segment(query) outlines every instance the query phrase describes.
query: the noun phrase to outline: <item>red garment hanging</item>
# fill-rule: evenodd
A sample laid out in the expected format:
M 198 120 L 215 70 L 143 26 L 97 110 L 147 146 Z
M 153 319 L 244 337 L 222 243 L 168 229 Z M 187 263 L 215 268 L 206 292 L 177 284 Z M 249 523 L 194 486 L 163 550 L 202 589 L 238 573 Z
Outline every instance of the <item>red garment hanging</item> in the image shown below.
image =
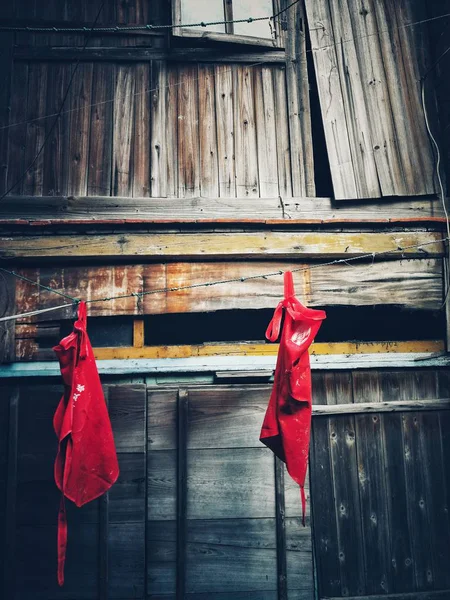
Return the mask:
M 78 319 L 74 325 L 74 331 L 53 348 L 59 360 L 65 389 L 54 416 L 53 422 L 59 445 L 54 470 L 56 484 L 62 493 L 58 519 L 58 584 L 64 585 L 64 566 L 67 542 L 67 523 L 65 510 L 64 497 L 69 498 L 79 507 L 101 495 L 111 487 L 118 477 L 119 471 L 114 441 L 108 413 L 91 345 L 86 330 L 86 303 L 80 302 L 78 310 Z
M 304 485 L 307 469 L 310 434 L 312 405 L 311 400 L 311 376 L 308 349 L 327 315 L 324 311 L 311 309 L 303 306 L 295 296 L 292 276 L 292 272 L 284 272 L 284 299 L 278 304 L 266 332 L 267 339 L 273 342 L 279 338 L 282 317 L 284 311 L 284 318 L 274 378 L 274 383 L 259 439 L 274 452 L 276 456 L 286 463 L 289 475 L 300 485 L 302 503 L 303 523 L 305 525 L 305 501 Z

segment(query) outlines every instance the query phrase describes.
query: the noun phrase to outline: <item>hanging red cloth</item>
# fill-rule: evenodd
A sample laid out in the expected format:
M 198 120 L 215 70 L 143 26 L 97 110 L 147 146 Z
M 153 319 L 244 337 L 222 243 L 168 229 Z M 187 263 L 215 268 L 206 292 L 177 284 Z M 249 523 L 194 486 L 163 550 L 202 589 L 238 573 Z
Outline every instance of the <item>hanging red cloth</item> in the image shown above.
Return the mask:
M 108 413 L 91 345 L 86 330 L 86 303 L 80 302 L 78 309 L 78 319 L 74 325 L 74 331 L 53 348 L 58 357 L 65 389 L 54 416 L 53 422 L 59 445 L 54 470 L 56 484 L 62 493 L 58 519 L 58 584 L 64 585 L 64 569 L 67 541 L 67 524 L 64 497 L 68 498 L 79 507 L 101 495 L 110 488 L 117 479 L 119 474 L 118 462 Z
M 303 523 L 305 525 L 305 509 L 306 503 L 304 489 L 308 460 L 312 408 L 311 395 L 311 376 L 308 349 L 312 343 L 326 315 L 325 311 L 310 309 L 303 306 L 295 296 L 292 276 L 292 272 L 284 272 L 284 299 L 278 304 L 266 332 L 267 339 L 274 342 L 279 338 L 282 318 L 284 312 L 284 320 L 274 377 L 274 383 L 259 439 L 274 452 L 276 456 L 286 463 L 288 473 L 300 486 L 302 503 Z

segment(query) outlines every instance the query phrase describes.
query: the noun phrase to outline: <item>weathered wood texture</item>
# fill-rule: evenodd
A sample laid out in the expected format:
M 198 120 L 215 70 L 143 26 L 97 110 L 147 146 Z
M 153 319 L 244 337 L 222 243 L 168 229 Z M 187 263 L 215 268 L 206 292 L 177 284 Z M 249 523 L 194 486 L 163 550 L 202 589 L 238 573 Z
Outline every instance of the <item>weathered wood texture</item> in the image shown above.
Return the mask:
M 79 65 L 64 109 L 49 142 L 23 182 L 18 183 L 12 193 L 19 194 L 59 196 L 66 195 L 145 197 L 248 197 L 301 196 L 314 195 L 311 137 L 308 133 L 309 113 L 305 104 L 308 88 L 306 78 L 298 79 L 295 65 L 289 77 L 286 96 L 286 70 L 284 65 L 231 65 L 174 64 L 156 60 L 141 62 L 84 62 Z M 7 131 L 9 148 L 7 168 L 9 186 L 18 182 L 25 167 L 31 163 L 45 135 L 50 129 L 67 87 L 72 66 L 70 62 L 15 62 L 12 81 L 10 127 Z
M 203 223 L 207 222 L 271 224 L 370 223 L 390 224 L 414 222 L 445 223 L 445 217 L 441 202 L 434 198 L 407 198 L 401 199 L 336 205 L 330 198 L 291 197 L 291 181 L 289 175 L 289 147 L 282 141 L 288 139 L 284 134 L 275 136 L 282 148 L 278 153 L 280 184 L 283 191 L 280 197 L 260 199 L 256 203 L 250 198 L 225 198 L 235 192 L 235 170 L 233 152 L 231 97 L 222 96 L 219 79 L 231 76 L 220 66 L 216 66 L 217 119 L 220 123 L 217 128 L 218 176 L 219 194 L 223 197 L 185 199 L 175 210 L 166 198 L 137 198 L 111 197 L 103 195 L 109 187 L 110 165 L 105 154 L 111 140 L 103 137 L 101 122 L 105 118 L 104 111 L 112 109 L 110 105 L 96 107 L 91 130 L 95 133 L 91 139 L 89 181 L 89 194 L 99 196 L 94 199 L 87 197 L 48 197 L 11 195 L 0 202 L 0 224 L 41 226 L 55 224 L 82 224 L 90 220 L 100 223 Z M 161 150 L 165 127 L 169 137 L 174 137 L 172 117 L 176 108 L 172 92 L 167 92 L 167 105 L 158 102 L 158 93 L 154 91 L 153 100 L 159 107 L 152 120 L 152 154 L 151 163 L 153 190 L 160 195 L 174 194 L 174 176 L 175 156 L 169 157 Z M 104 66 L 104 90 L 110 82 L 111 68 Z M 153 75 L 159 82 L 165 73 L 153 68 Z M 102 167 L 96 170 L 95 164 L 101 161 Z
M 104 511 L 98 501 L 79 509 L 68 505 L 69 541 L 65 588 L 56 585 L 56 521 L 59 499 L 51 471 L 57 446 L 51 420 L 61 393 L 61 384 L 21 384 L 15 389 L 2 385 L 0 409 L 0 481 L 7 497 L 0 495 L 1 524 L 7 523 L 7 589 L 9 598 L 32 600 L 80 598 L 92 600 L 98 597 L 98 578 L 103 571 L 100 556 L 108 556 L 106 598 L 175 597 L 176 572 L 177 414 L 177 387 L 147 390 L 144 384 L 106 384 L 105 388 L 122 474 L 109 493 L 107 519 L 101 526 Z M 448 559 L 449 522 L 446 508 L 449 482 L 447 461 L 449 413 L 420 411 L 411 413 L 314 416 L 311 473 L 320 597 L 357 595 L 401 594 L 405 592 L 449 590 Z M 270 391 L 270 385 L 186 387 L 186 507 L 185 582 L 187 597 L 276 599 L 278 581 L 274 457 L 257 439 Z M 313 373 L 313 403 L 338 406 L 417 400 L 420 407 L 427 399 L 450 396 L 448 372 L 422 369 L 403 371 L 388 369 L 382 371 Z M 284 498 L 287 589 L 287 600 L 311 600 L 313 593 L 309 500 L 307 528 L 301 527 L 298 488 L 287 475 L 279 493 Z
M 274 456 L 258 442 L 261 420 L 270 392 L 270 386 L 188 388 L 187 437 L 187 504 L 186 585 L 187 598 L 200 593 L 207 597 L 238 597 L 245 592 L 260 598 L 277 591 L 277 545 L 275 511 Z M 176 509 L 177 389 L 171 390 L 149 390 L 148 421 L 149 454 L 148 529 L 150 553 L 148 567 L 150 594 L 174 594 L 177 575 L 175 567 L 176 553 Z M 281 493 L 286 507 L 286 549 L 288 598 L 310 599 L 312 594 L 312 564 L 309 519 L 307 528 L 300 527 L 299 518 L 301 509 L 298 488 L 287 476 Z
M 17 599 L 30 599 L 98 598 L 98 584 L 101 566 L 98 559 L 102 554 L 102 545 L 108 545 L 108 587 L 105 598 L 144 598 L 145 554 L 145 432 L 146 389 L 144 385 L 106 386 L 120 469 L 120 478 L 109 493 L 109 507 L 105 535 L 99 536 L 100 501 L 94 501 L 79 510 L 67 501 L 69 531 L 65 587 L 59 589 L 56 579 L 56 524 L 60 495 L 53 480 L 53 464 L 56 453 L 56 439 L 52 426 L 52 417 L 62 392 L 61 385 L 44 384 L 39 386 L 21 386 L 9 417 L 8 484 L 7 521 L 8 525 L 7 552 L 9 569 L 5 597 Z M 0 453 L 0 481 L 4 482 L 4 448 L 8 439 L 8 397 L 13 397 L 3 385 L 1 390 L 0 423 L 1 438 Z M 4 516 L 3 494 L 0 498 L 0 513 Z
M 449 528 L 447 505 L 448 478 L 445 474 L 446 452 L 444 441 L 446 434 L 440 422 L 448 420 L 447 412 L 432 412 L 424 410 L 415 412 L 345 415 L 321 416 L 313 420 L 313 434 L 311 471 L 320 598 L 361 597 L 408 598 L 407 592 L 443 590 L 450 594 L 450 581 L 445 567 L 450 555 L 446 544 Z M 421 404 L 448 393 L 448 373 L 441 371 L 420 369 L 415 371 L 374 371 L 313 373 L 314 402 L 338 409 L 350 403 L 352 407 L 369 401 L 374 405 L 407 400 L 407 396 Z M 330 507 L 328 493 L 334 489 L 335 503 Z
M 432 64 L 436 66 L 427 75 L 427 79 L 434 88 L 439 110 L 439 124 L 433 123 L 433 133 L 438 135 L 438 140 L 443 157 L 442 168 L 448 183 L 450 176 L 450 86 L 448 76 L 450 68 L 450 55 L 446 50 L 448 46 L 446 38 L 446 33 L 450 24 L 450 0 L 441 0 L 431 2 L 429 8 L 430 17 L 440 17 L 429 23 L 430 43 L 432 55 Z M 427 88 L 426 105 L 429 110 L 433 97 L 429 90 L 430 84 Z M 447 18 L 439 18 L 443 15 L 447 15 Z
M 0 316 L 6 316 L 15 314 L 15 302 L 16 292 L 15 288 L 16 280 L 13 276 L 0 272 Z M 12 322 L 8 321 L 0 324 L 0 363 L 6 363 L 14 360 L 15 348 L 15 327 Z
M 444 251 L 441 234 L 436 232 L 355 233 L 325 232 L 236 232 L 230 233 L 217 231 L 213 233 L 151 233 L 93 234 L 0 237 L 0 257 L 11 259 L 58 258 L 63 254 L 64 258 L 96 260 L 100 257 L 105 260 L 138 258 L 145 259 L 224 259 L 231 258 L 242 259 L 254 257 L 259 259 L 294 258 L 303 260 L 314 258 L 345 258 L 387 252 L 393 257 L 404 256 L 415 258 L 425 256 L 434 257 L 443 255 Z
M 239 281 L 232 283 L 150 294 L 138 303 L 135 297 L 89 304 L 90 315 L 157 314 L 175 312 L 198 312 L 238 308 L 273 308 L 283 295 L 281 276 L 241 281 L 241 277 L 307 267 L 307 264 L 287 262 L 218 262 L 214 263 L 179 263 L 112 266 L 90 266 L 23 268 L 17 271 L 31 279 L 62 290 L 71 296 L 90 300 L 135 292 L 159 290 L 233 278 Z M 374 263 L 357 263 L 352 267 L 343 264 L 325 268 L 306 270 L 294 275 L 297 293 L 309 306 L 397 304 L 417 308 L 438 309 L 442 301 L 442 261 L 435 259 L 414 259 Z M 64 303 L 57 295 L 20 280 L 16 284 L 16 310 L 21 313 Z M 65 313 L 43 315 L 44 321 L 72 317 L 72 309 L 66 309 Z
M 420 79 L 430 64 L 427 48 L 426 30 L 420 23 L 414 27 L 408 24 L 426 19 L 425 5 L 415 0 L 366 4 L 362 2 L 330 0 L 306 0 L 306 6 L 326 139 L 334 190 L 336 199 L 371 198 L 384 196 L 428 194 L 436 190 L 434 178 L 433 155 L 425 124 L 420 95 Z

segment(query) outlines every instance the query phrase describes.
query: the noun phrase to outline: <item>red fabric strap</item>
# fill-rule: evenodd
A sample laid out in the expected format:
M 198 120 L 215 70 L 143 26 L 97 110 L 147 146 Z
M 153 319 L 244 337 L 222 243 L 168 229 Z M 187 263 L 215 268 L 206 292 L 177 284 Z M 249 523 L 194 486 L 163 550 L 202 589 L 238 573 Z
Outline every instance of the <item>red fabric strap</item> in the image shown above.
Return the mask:
M 65 505 L 64 494 L 62 492 L 61 497 L 58 518 L 57 546 L 58 574 L 58 584 L 63 587 L 64 581 L 64 569 L 67 544 L 67 522 Z
M 306 500 L 305 491 L 303 486 L 300 486 L 301 501 L 302 507 L 302 523 L 305 528 L 306 525 Z

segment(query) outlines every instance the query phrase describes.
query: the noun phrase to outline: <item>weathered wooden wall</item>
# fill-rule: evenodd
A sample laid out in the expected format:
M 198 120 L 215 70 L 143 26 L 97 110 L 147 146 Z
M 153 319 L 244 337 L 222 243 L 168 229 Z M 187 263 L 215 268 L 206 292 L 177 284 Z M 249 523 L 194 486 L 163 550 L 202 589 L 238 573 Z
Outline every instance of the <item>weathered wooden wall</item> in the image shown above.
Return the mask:
M 305 0 L 326 140 L 335 195 L 336 199 L 345 199 L 432 193 L 437 189 L 433 169 L 434 158 L 425 123 L 421 100 L 421 78 L 431 64 L 428 47 L 427 30 L 421 22 L 426 19 L 426 3 L 419 0 L 381 2 Z M 432 101 L 428 106 L 431 120 L 434 114 Z
M 336 408 L 335 414 L 313 418 L 313 432 L 311 454 L 311 484 L 318 577 L 320 598 L 362 597 L 367 598 L 429 598 L 442 600 L 450 595 L 450 580 L 447 566 L 450 557 L 448 543 L 450 533 L 447 505 L 449 480 L 448 411 L 389 412 L 353 415 L 345 412 L 348 404 L 370 402 L 374 403 L 439 398 L 449 398 L 448 372 L 418 370 L 414 372 L 393 370 L 382 372 L 367 371 L 314 374 L 314 402 Z
M 61 391 L 59 383 L 20 383 L 16 386 L 2 384 L 0 411 L 0 484 L 6 495 L 0 495 L 0 515 L 7 531 L 0 552 L 6 571 L 4 597 L 13 600 L 158 598 L 172 600 L 181 579 L 188 600 L 237 598 L 311 600 L 313 594 L 312 555 L 309 513 L 310 503 L 314 521 L 319 597 L 376 596 L 419 590 L 450 590 L 447 565 L 449 524 L 446 503 L 450 474 L 448 470 L 448 410 L 429 410 L 424 400 L 449 397 L 448 374 L 438 370 L 390 371 L 314 372 L 314 403 L 335 410 L 335 414 L 313 416 L 311 491 L 306 528 L 301 527 L 298 488 L 275 464 L 272 453 L 257 441 L 271 386 L 251 385 L 149 388 L 142 384 L 105 384 L 122 475 L 107 497 L 78 509 L 69 506 L 69 540 L 65 588 L 59 589 L 56 582 L 56 522 L 59 500 L 52 473 L 56 444 L 51 419 Z M 344 414 L 346 404 L 368 402 L 372 405 L 371 414 Z M 394 402 L 407 399 L 406 413 Z M 377 414 L 375 406 L 382 401 L 384 411 Z
M 303 146 L 291 146 L 289 130 L 294 128 L 287 96 L 286 70 L 284 66 L 182 64 L 168 65 L 163 61 L 149 61 L 138 63 L 83 63 L 78 67 L 64 111 L 42 154 L 24 180 L 14 190 L 15 194 L 62 196 L 66 195 L 187 198 L 199 196 L 210 197 L 243 197 L 306 196 L 314 193 L 312 168 L 306 169 Z M 43 62 L 15 62 L 12 80 L 10 124 L 8 142 L 8 187 L 14 185 L 35 156 L 56 117 L 42 118 L 56 113 L 66 89 L 73 63 Z

